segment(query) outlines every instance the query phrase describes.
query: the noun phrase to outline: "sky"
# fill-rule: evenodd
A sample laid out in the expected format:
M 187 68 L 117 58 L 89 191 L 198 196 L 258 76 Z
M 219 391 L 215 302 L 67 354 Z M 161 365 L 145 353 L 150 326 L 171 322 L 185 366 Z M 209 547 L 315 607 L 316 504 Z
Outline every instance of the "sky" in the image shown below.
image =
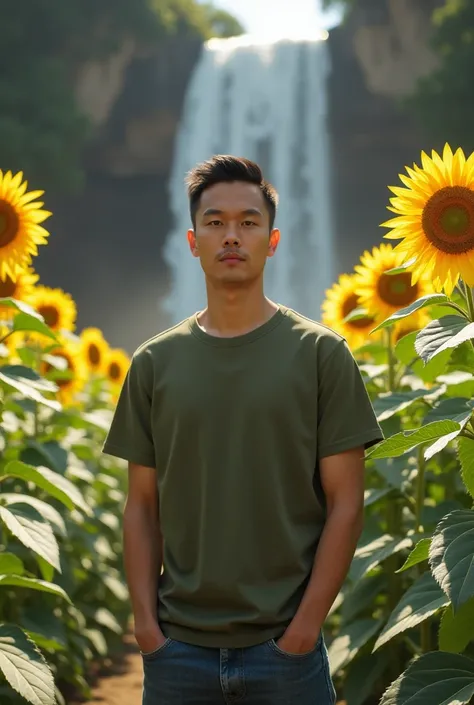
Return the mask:
M 318 34 L 318 29 L 327 28 L 337 23 L 340 14 L 336 11 L 324 13 L 320 10 L 320 4 L 318 0 L 215 0 L 215 5 L 231 12 L 241 21 L 250 34 L 267 38 L 278 39 L 290 37 L 310 37 L 314 27 L 315 36 Z

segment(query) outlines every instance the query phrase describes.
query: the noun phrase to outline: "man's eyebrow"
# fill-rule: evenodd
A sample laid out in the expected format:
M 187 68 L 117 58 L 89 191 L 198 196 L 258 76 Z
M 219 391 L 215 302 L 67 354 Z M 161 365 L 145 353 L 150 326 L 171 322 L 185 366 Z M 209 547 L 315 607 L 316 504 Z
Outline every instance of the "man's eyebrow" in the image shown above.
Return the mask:
M 209 208 L 204 211 L 203 216 L 218 215 L 222 215 L 224 211 L 214 208 Z M 261 216 L 262 212 L 256 208 L 249 208 L 242 211 L 241 212 L 242 215 L 257 215 Z

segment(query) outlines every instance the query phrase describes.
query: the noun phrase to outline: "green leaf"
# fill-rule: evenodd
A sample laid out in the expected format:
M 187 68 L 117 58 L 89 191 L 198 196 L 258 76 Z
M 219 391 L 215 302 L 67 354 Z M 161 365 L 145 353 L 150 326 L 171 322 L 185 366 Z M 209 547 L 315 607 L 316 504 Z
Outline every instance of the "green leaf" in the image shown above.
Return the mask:
M 401 456 L 402 457 L 376 459 L 374 464 L 377 472 L 389 485 L 403 492 L 410 486 L 417 473 L 417 468 L 410 464 L 410 456 Z
M 433 421 L 443 419 L 450 419 L 459 424 L 461 428 L 440 438 L 427 448 L 424 453 L 425 460 L 431 459 L 434 455 L 442 450 L 453 440 L 458 436 L 460 432 L 464 429 L 472 415 L 473 409 L 472 403 L 469 399 L 452 397 L 444 399 L 435 407 L 429 412 L 424 421 Z
M 26 609 L 21 620 L 21 626 L 39 646 L 56 650 L 60 650 L 66 648 L 68 640 L 67 631 L 68 627 L 65 625 L 63 617 L 57 617 L 51 612 L 43 610 L 41 611 L 37 610 L 33 602 L 30 607 Z
M 462 469 L 462 479 L 470 495 L 474 498 L 474 441 L 467 438 L 459 438 L 457 445 L 458 453 Z
M 450 420 L 446 420 L 427 424 L 418 429 L 401 432 L 382 442 L 366 453 L 366 458 L 387 458 L 400 456 L 422 444 L 428 443 L 448 434 L 461 430 L 460 424 Z
M 354 309 L 345 317 L 343 322 L 346 323 L 355 321 L 363 319 L 367 317 L 368 313 L 367 309 L 362 307 Z
M 474 638 L 474 599 L 472 599 L 462 605 L 455 615 L 451 606 L 447 607 L 442 616 L 439 633 L 439 649 L 443 651 L 447 651 L 451 653 L 462 653 Z
M 411 268 L 416 262 L 417 257 L 414 257 L 409 260 L 405 262 L 401 265 L 393 268 L 389 270 L 384 271 L 384 275 L 388 275 L 390 276 L 402 273 Z
M 341 617 L 346 623 L 351 621 L 368 606 L 372 607 L 378 596 L 385 591 L 387 579 L 385 574 L 381 573 L 373 576 L 367 576 L 363 579 L 358 581 L 351 589 L 345 586 L 345 591 L 343 595 L 341 611 Z
M 57 386 L 52 382 L 41 377 L 35 370 L 23 365 L 6 365 L 1 368 L 3 374 L 13 378 L 19 379 L 30 385 L 32 387 L 43 392 L 50 392 L 54 393 L 58 390 Z
M 394 348 L 394 353 L 397 360 L 406 366 L 410 365 L 418 357 L 416 352 L 414 343 L 417 336 L 417 331 L 412 331 L 401 338 L 396 344 Z
M 19 311 L 35 318 L 40 321 L 44 322 L 43 316 L 32 307 L 24 302 L 19 300 L 10 297 L 6 298 L 0 298 L 0 305 L 10 308 L 13 308 Z
M 379 423 L 404 410 L 418 400 L 431 397 L 435 395 L 440 391 L 439 387 L 431 389 L 420 389 L 404 392 L 396 392 L 380 393 L 374 401 L 373 406 Z
M 6 575 L 0 575 L 0 586 L 4 585 L 21 587 L 52 594 L 56 596 L 60 597 L 70 603 L 72 603 L 68 595 L 59 585 L 35 578 L 30 578 L 22 576 Z
M 22 504 L 27 504 L 35 508 L 44 520 L 52 525 L 53 531 L 56 529 L 56 533 L 62 536 L 66 536 L 66 526 L 63 518 L 56 508 L 46 502 L 35 497 L 18 493 L 2 493 L 1 496 L 2 502 L 7 506 Z
M 60 572 L 59 547 L 50 524 L 45 522 L 39 513 L 32 507 L 26 504 L 18 504 L 8 507 L 0 506 L 0 518 L 5 524 L 11 533 L 25 546 L 29 548 L 42 557 Z
M 440 588 L 429 571 L 428 571 L 415 581 L 401 599 L 391 614 L 385 627 L 379 636 L 374 647 L 374 651 L 378 649 L 399 634 L 418 625 L 444 606 L 449 603 L 449 600 Z
M 24 566 L 22 561 L 19 557 L 14 554 L 4 552 L 6 553 L 0 553 L 0 574 L 11 574 L 22 575 L 24 572 Z
M 364 506 L 366 507 L 371 505 L 377 502 L 391 492 L 394 489 L 391 487 L 385 487 L 383 488 L 372 488 L 365 490 L 364 495 Z
M 33 400 L 56 411 L 60 411 L 62 407 L 60 403 L 56 401 L 47 399 L 30 383 L 20 378 L 13 377 L 0 371 L 0 381 L 19 392 L 24 396 Z
M 463 343 L 467 340 L 474 337 L 474 324 L 469 322 L 462 316 L 449 315 L 432 321 L 422 330 L 418 334 L 415 341 L 415 349 L 425 363 L 429 362 L 434 356 L 450 348 L 454 348 Z
M 386 534 L 360 547 L 356 550 L 350 571 L 349 576 L 353 582 L 357 582 L 367 573 L 374 568 L 391 555 L 411 547 L 413 542 L 409 537 L 401 538 Z
M 49 441 L 42 443 L 37 442 L 33 440 L 29 440 L 21 454 L 21 460 L 27 464 L 35 466 L 45 466 L 63 475 L 66 473 L 68 465 L 68 452 L 56 441 Z
M 343 693 L 346 705 L 364 705 L 373 693 L 377 682 L 381 677 L 387 668 L 390 662 L 390 653 L 385 650 L 379 652 L 358 657 L 350 666 L 343 685 Z
M 100 630 L 96 629 L 85 629 L 82 633 L 88 638 L 97 652 L 100 656 L 104 657 L 108 654 L 108 649 L 107 642 L 103 634 Z
M 116 576 L 112 575 L 109 570 L 109 572 L 107 575 L 103 576 L 102 580 L 105 585 L 108 589 L 119 601 L 124 602 L 129 599 L 129 593 L 126 584 Z
M 373 332 L 390 326 L 409 316 L 415 312 L 427 306 L 449 302 L 449 298 L 443 294 L 429 294 L 429 295 L 422 297 L 407 307 L 399 310 L 374 329 Z
M 115 617 L 110 611 L 105 608 L 99 608 L 96 612 L 94 616 L 95 621 L 100 625 L 110 630 L 119 635 L 123 633 L 123 629 Z
M 20 461 L 12 461 L 5 466 L 5 474 L 14 476 L 33 483 L 46 492 L 60 501 L 71 510 L 76 506 L 89 515 L 92 513 L 79 490 L 70 480 L 46 467 L 35 467 L 24 463 Z
M 430 566 L 434 576 L 440 586 L 451 601 L 455 612 L 466 602 L 474 596 L 474 510 L 457 510 L 447 515 L 437 527 L 432 540 L 429 556 Z
M 25 331 L 38 333 L 52 339 L 56 340 L 56 336 L 47 324 L 38 319 L 37 317 L 27 313 L 22 312 L 15 316 L 13 324 L 13 331 L 17 332 L 21 331 Z
M 2 624 L 0 628 L 0 668 L 11 687 L 30 703 L 34 705 L 55 705 L 55 688 L 53 676 L 44 658 L 35 645 L 17 626 Z
M 463 705 L 468 704 L 474 694 L 474 660 L 460 655 L 440 651 L 425 654 L 411 664 L 405 672 L 386 690 L 379 705 Z
M 424 538 L 419 541 L 414 548 L 401 568 L 395 572 L 399 573 L 403 572 L 417 564 L 429 559 L 429 550 L 431 543 L 431 538 Z
M 353 622 L 342 629 L 331 644 L 328 650 L 331 674 L 332 676 L 352 661 L 357 654 L 375 634 L 382 624 L 382 620 L 366 619 L 362 619 Z

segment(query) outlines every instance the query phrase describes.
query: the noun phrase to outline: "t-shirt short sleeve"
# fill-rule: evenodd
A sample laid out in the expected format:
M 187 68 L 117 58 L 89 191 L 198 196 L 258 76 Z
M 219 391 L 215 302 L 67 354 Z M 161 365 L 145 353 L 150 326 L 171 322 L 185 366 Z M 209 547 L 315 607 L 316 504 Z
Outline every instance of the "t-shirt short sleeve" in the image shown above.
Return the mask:
M 148 467 L 155 467 L 155 452 L 152 432 L 151 417 L 151 408 L 153 381 L 153 373 L 150 360 L 145 349 L 134 355 L 120 394 L 110 429 L 103 447 L 104 453 L 138 464 Z
M 339 340 L 332 351 L 322 361 L 318 377 L 318 459 L 329 456 L 362 446 L 366 449 L 383 439 L 383 434 L 378 422 L 358 366 L 345 340 Z

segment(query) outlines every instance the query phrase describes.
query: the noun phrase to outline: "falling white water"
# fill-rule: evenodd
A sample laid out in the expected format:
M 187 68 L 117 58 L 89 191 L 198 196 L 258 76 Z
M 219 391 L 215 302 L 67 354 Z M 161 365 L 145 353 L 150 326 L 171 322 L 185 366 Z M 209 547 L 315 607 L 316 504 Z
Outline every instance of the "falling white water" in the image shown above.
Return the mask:
M 171 325 L 205 307 L 205 279 L 198 259 L 192 258 L 185 235 L 190 225 L 189 207 L 184 181 L 185 174 L 197 163 L 219 153 L 243 156 L 258 162 L 263 169 L 265 178 L 273 183 L 279 192 L 280 200 L 276 225 L 283 235 L 275 257 L 268 260 L 265 272 L 265 292 L 271 299 L 288 306 L 311 318 L 318 318 L 325 289 L 331 285 L 334 277 L 327 114 L 327 83 L 329 60 L 325 38 L 323 33 L 318 38 L 259 42 L 247 36 L 228 39 L 210 40 L 205 46 L 190 82 L 176 144 L 170 183 L 170 196 L 174 227 L 167 240 L 164 255 L 172 274 L 171 290 L 162 305 Z

